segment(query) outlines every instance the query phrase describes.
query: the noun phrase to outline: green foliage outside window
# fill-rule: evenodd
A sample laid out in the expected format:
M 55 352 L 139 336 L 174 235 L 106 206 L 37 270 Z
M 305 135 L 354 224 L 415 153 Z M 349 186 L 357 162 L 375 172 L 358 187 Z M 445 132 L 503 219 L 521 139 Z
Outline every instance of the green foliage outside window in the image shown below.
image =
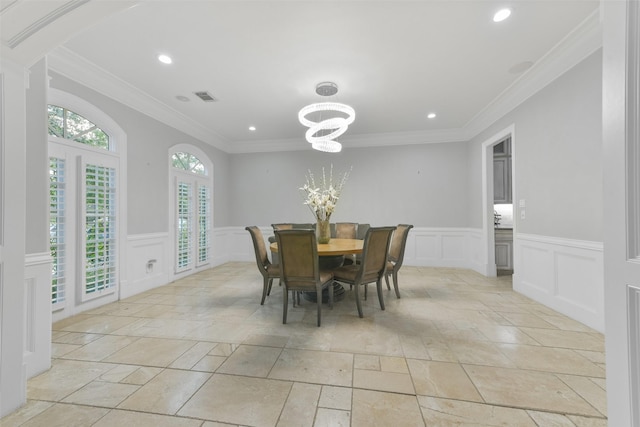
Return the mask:
M 108 135 L 93 123 L 77 113 L 55 105 L 48 105 L 48 131 L 50 135 L 72 140 L 84 144 L 108 150 L 110 148 Z

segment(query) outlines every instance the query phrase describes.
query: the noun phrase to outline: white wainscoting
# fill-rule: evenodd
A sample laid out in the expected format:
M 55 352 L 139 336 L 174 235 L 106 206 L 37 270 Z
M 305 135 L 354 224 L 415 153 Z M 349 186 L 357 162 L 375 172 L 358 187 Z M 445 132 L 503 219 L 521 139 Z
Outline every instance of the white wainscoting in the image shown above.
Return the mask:
M 172 269 L 172 265 L 169 254 L 168 233 L 152 233 L 150 234 L 144 234 L 128 236 L 127 243 L 127 265 L 125 266 L 127 274 L 127 279 L 126 283 L 121 283 L 120 296 L 121 299 L 132 296 L 153 288 L 167 284 L 170 280 L 169 273 Z
M 513 289 L 600 332 L 604 332 L 604 291 L 603 246 L 602 242 L 593 242 L 524 234 L 516 234 L 514 241 L 514 266 Z
M 49 369 L 51 365 L 51 326 L 52 322 L 51 299 L 51 276 L 52 260 L 49 253 L 36 253 L 25 255 L 25 279 L 24 284 L 25 300 L 24 357 L 27 378 L 30 378 Z

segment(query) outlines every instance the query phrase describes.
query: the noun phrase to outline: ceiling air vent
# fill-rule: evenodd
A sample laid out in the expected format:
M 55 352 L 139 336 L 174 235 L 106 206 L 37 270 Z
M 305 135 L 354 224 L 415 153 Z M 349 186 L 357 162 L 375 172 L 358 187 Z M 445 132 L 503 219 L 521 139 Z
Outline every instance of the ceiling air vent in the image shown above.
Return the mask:
M 202 100 L 206 102 L 216 102 L 217 100 L 212 95 L 205 91 L 201 91 L 197 92 L 194 92 L 194 94 L 200 98 Z

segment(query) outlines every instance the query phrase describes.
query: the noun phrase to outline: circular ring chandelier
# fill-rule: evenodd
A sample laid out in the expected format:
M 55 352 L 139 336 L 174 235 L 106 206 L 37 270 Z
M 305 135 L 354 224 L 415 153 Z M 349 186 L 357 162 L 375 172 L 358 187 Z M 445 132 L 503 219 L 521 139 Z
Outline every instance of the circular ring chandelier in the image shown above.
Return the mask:
M 348 105 L 336 102 L 323 102 L 308 105 L 300 110 L 298 116 L 300 123 L 310 128 L 305 133 L 306 140 L 310 143 L 314 149 L 327 152 L 337 152 L 341 151 L 342 145 L 334 139 L 345 133 L 349 125 L 355 121 L 355 110 Z M 323 96 L 329 96 L 337 93 L 337 84 L 329 82 L 325 82 L 316 85 L 316 93 Z M 316 121 L 310 120 L 307 116 L 313 114 L 320 115 L 320 120 Z M 331 117 L 322 120 L 322 115 L 326 112 L 332 112 Z M 336 113 L 340 115 L 335 116 Z

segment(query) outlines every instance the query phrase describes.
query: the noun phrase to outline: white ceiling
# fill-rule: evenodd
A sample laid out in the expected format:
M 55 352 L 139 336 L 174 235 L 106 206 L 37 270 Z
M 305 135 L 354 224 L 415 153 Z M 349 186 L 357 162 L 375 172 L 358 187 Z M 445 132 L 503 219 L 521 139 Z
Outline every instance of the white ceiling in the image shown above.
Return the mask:
M 297 121 L 297 112 L 304 105 L 322 100 L 315 93 L 316 83 L 329 80 L 338 84 L 339 92 L 333 99 L 353 106 L 357 117 L 341 140 L 345 148 L 363 145 L 449 141 L 474 136 L 481 128 L 530 95 L 533 90 L 599 47 L 598 1 L 570 0 L 322 1 L 162 0 L 132 1 L 110 0 L 0 0 L 2 55 L 26 62 L 54 49 L 49 58 L 50 67 L 229 152 L 260 151 L 304 146 L 304 127 Z M 492 22 L 493 13 L 505 5 L 514 11 L 509 19 L 501 23 Z M 209 91 L 218 101 L 205 104 L 193 94 L 197 91 Z M 162 65 L 155 57 L 164 52 L 174 59 L 173 65 Z M 438 113 L 436 119 L 426 119 L 428 112 Z M 178 101 L 175 96 L 186 96 L 190 102 Z M 522 73 L 525 63 L 534 65 Z

